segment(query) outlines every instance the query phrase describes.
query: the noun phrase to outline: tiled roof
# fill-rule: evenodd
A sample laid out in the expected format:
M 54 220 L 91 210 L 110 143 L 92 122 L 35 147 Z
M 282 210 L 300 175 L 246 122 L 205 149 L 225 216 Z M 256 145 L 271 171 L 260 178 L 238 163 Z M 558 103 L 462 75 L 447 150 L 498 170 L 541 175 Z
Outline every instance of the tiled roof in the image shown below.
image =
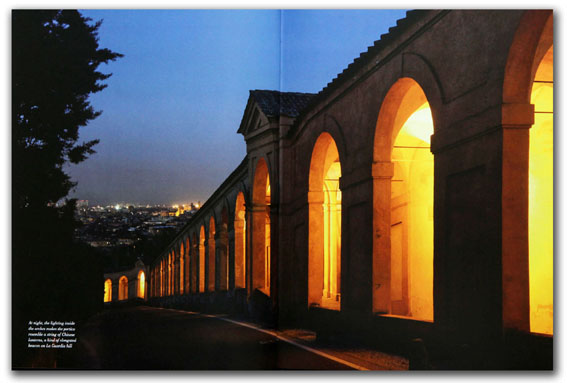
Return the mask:
M 316 94 L 309 93 L 287 92 L 282 92 L 270 90 L 251 90 L 250 94 L 258 104 L 264 114 L 269 117 L 277 117 L 281 115 L 292 117 L 296 117 L 309 103 Z

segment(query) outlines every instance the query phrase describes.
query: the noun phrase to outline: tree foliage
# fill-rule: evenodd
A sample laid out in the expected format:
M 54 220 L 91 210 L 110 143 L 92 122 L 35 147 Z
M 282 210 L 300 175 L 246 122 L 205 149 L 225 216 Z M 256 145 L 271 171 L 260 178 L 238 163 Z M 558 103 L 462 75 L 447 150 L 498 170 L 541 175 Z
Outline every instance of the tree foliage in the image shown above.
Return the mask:
M 91 314 L 102 306 L 103 297 L 102 264 L 92 248 L 74 242 L 75 216 L 75 200 L 68 200 L 59 208 L 55 203 L 66 197 L 75 184 L 64 171 L 64 164 L 81 162 L 94 152 L 93 148 L 99 140 L 79 142 L 79 130 L 100 114 L 89 104 L 89 96 L 106 88 L 104 81 L 111 75 L 98 72 L 99 65 L 118 59 L 120 54 L 98 47 L 98 32 L 101 22 L 93 23 L 75 10 L 12 11 L 12 216 L 13 366 L 29 367 L 34 356 L 26 348 L 27 320 L 79 320 Z
M 77 11 L 42 10 L 38 11 L 13 11 L 13 28 L 12 96 L 13 102 L 13 184 L 16 208 L 37 207 L 56 202 L 67 195 L 74 184 L 63 170 L 64 163 L 78 163 L 94 152 L 93 147 L 98 140 L 78 143 L 78 130 L 101 113 L 93 109 L 88 100 L 89 95 L 103 90 L 107 85 L 101 83 L 111 75 L 97 71 L 100 64 L 114 60 L 122 55 L 99 47 L 97 32 L 102 22 L 91 23 Z

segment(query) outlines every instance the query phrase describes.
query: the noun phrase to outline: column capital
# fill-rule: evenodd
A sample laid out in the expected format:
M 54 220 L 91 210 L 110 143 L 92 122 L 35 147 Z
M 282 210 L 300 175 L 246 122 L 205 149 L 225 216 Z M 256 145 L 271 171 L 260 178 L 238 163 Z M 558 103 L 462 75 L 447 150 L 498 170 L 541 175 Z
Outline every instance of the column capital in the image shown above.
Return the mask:
M 320 191 L 308 191 L 308 203 L 311 204 L 323 204 L 324 202 L 324 191 L 322 190 Z
M 272 206 L 268 204 L 254 204 L 252 205 L 247 207 L 247 211 L 251 212 L 252 213 L 265 212 Z
M 375 179 L 391 179 L 394 174 L 394 163 L 387 161 L 381 161 L 377 162 L 372 162 L 372 177 Z
M 534 104 L 504 103 L 502 106 L 502 122 L 503 128 L 514 129 L 525 129 L 529 128 L 533 125 L 534 121 Z

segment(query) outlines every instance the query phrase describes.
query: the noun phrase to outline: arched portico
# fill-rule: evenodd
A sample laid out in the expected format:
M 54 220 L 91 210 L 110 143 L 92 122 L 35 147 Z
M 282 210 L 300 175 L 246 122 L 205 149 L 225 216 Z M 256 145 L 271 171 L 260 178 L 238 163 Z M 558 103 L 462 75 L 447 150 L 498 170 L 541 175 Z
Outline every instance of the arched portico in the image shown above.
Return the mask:
M 235 208 L 234 229 L 234 274 L 235 288 L 246 288 L 246 217 L 244 193 L 243 192 L 239 192 L 236 198 Z
M 318 138 L 313 149 L 310 166 L 308 199 L 309 205 L 309 246 L 308 283 L 309 287 L 308 300 L 309 304 L 330 309 L 340 310 L 341 284 L 341 219 L 342 213 L 341 204 L 342 198 L 339 186 L 341 174 L 341 165 L 337 148 L 335 141 L 329 133 L 324 132 Z
M 185 286 L 185 246 L 183 240 L 182 240 L 180 244 L 179 257 L 179 278 L 178 282 L 179 290 L 179 294 L 184 294 Z
M 428 100 L 421 86 L 413 79 L 405 77 L 400 79 L 391 87 L 383 101 L 378 117 L 375 136 L 373 173 L 374 183 L 374 230 L 381 234 L 374 239 L 374 286 L 381 286 L 374 293 L 374 311 L 433 321 L 433 156 L 430 150 L 430 138 L 433 133 L 433 120 Z
M 146 297 L 146 276 L 144 271 L 140 270 L 137 277 L 137 297 L 143 299 L 147 298 Z
M 186 239 L 185 238 L 183 269 L 183 293 L 186 294 L 190 293 L 191 289 L 190 285 L 191 275 L 191 245 L 190 238 L 188 235 Z
M 260 158 L 257 163 L 255 169 L 252 193 L 252 201 L 253 203 L 251 211 L 252 219 L 252 247 L 250 267 L 251 269 L 251 288 L 263 291 L 266 295 L 270 295 L 271 267 L 270 259 L 271 251 L 271 233 L 270 216 L 271 196 L 270 179 L 268 167 L 264 158 Z
M 118 300 L 127 300 L 128 298 L 128 280 L 126 276 L 121 276 L 119 280 Z
M 504 328 L 548 334 L 553 334 L 553 16 L 551 11 L 526 11 L 520 22 L 508 55 L 503 85 L 502 130 L 502 266 L 503 290 L 502 315 Z
M 106 279 L 104 285 L 104 302 L 111 302 L 112 300 L 112 280 L 110 279 Z
M 215 291 L 215 279 L 216 275 L 215 271 L 216 267 L 216 255 L 215 234 L 216 230 L 215 225 L 215 220 L 213 216 L 211 216 L 209 221 L 208 228 L 209 228 L 206 246 L 207 268 L 207 291 Z
M 205 275 L 206 270 L 205 247 L 205 230 L 204 226 L 201 226 L 199 237 L 198 252 L 199 271 L 198 276 L 198 282 L 199 287 L 198 292 L 205 292 L 205 284 L 206 280 Z

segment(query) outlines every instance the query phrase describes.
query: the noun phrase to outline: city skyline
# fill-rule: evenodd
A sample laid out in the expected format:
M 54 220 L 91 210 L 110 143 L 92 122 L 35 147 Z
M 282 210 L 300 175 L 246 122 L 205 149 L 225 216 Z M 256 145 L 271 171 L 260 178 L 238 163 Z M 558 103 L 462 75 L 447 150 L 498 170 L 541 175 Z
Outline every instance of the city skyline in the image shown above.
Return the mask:
M 101 68 L 102 72 L 114 74 L 107 80 L 108 88 L 90 98 L 92 105 L 103 114 L 80 131 L 80 140 L 101 139 L 94 154 L 86 162 L 66 168 L 78 185 L 69 197 L 88 200 L 95 204 L 105 205 L 123 201 L 142 204 L 164 204 L 171 205 L 185 201 L 205 201 L 246 155 L 245 140 L 237 132 L 250 90 L 259 89 L 317 93 L 362 52 L 406 14 L 404 10 L 303 10 L 299 11 L 203 10 L 166 11 L 160 10 L 89 10 L 80 12 L 96 21 L 103 19 L 99 32 L 100 46 L 124 54 L 123 58 Z

